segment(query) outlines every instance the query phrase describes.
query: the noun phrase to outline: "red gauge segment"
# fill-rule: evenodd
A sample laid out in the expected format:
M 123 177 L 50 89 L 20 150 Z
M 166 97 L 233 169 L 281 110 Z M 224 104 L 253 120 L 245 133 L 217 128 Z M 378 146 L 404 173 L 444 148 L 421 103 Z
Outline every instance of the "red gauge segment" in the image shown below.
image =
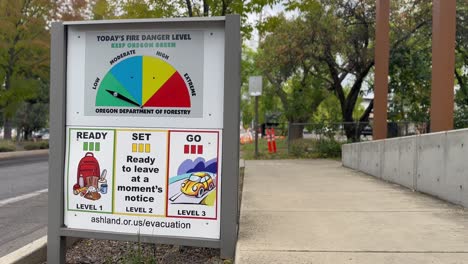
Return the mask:
M 191 107 L 190 95 L 189 94 L 185 82 L 178 72 L 175 72 L 161 87 L 144 105 L 144 107 Z

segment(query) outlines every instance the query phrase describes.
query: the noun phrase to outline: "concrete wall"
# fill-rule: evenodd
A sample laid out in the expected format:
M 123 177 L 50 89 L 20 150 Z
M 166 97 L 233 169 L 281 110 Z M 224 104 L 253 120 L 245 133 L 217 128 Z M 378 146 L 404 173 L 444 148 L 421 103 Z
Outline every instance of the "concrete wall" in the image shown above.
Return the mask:
M 361 171 L 390 182 L 396 183 L 409 188 L 435 196 L 453 203 L 468 207 L 468 129 L 406 137 L 342 145 L 342 163 L 346 167 Z

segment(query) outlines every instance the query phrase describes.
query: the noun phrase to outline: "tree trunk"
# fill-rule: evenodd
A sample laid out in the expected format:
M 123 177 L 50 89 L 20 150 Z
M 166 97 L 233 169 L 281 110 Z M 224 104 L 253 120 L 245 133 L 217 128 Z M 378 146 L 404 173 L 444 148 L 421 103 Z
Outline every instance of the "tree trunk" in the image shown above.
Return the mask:
M 189 17 L 193 17 L 193 13 L 191 0 L 186 0 L 186 4 L 188 11 L 188 13 Z
M 222 2 L 222 7 L 221 16 L 225 16 L 226 15 L 227 5 L 226 1 L 224 0 Z
M 349 141 L 353 142 L 357 142 L 359 141 L 359 137 L 357 132 L 356 129 L 356 123 L 352 123 L 348 122 L 344 124 L 344 128 L 346 136 L 348 140 Z
M 209 15 L 209 6 L 206 0 L 204 0 L 203 3 L 203 15 L 204 17 L 208 17 Z
M 26 129 L 24 130 L 23 139 L 25 141 L 27 141 L 31 138 L 32 132 L 30 129 Z
M 298 139 L 302 139 L 303 137 L 304 124 L 293 124 L 293 122 L 289 122 L 289 130 L 288 134 L 289 140 L 290 142 Z
M 344 124 L 344 128 L 347 139 L 353 142 L 358 142 L 360 141 L 360 137 L 363 130 L 369 123 L 367 122 L 362 122 L 352 121 L 353 120 L 349 121 Z
M 4 117 L 4 139 L 7 140 L 11 140 L 12 138 L 12 123 L 10 118 Z

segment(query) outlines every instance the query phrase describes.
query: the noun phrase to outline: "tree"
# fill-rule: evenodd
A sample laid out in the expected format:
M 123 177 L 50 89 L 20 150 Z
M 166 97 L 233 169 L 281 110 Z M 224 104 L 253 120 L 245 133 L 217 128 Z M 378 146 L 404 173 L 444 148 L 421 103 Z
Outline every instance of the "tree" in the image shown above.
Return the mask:
M 312 119 L 313 123 L 324 124 L 333 124 L 340 123 L 341 121 L 340 107 L 340 103 L 336 96 L 330 95 L 325 98 L 320 104 L 317 109 L 317 110 L 313 115 Z M 361 103 L 363 102 L 363 98 L 359 97 L 355 108 L 353 112 L 353 116 L 355 119 L 360 117 L 365 110 Z M 349 89 L 344 92 L 348 93 Z
M 432 33 L 430 25 L 426 25 L 417 32 L 414 33 L 412 37 L 403 42 L 399 47 L 395 48 L 390 60 L 389 75 L 390 75 L 389 90 L 391 94 L 391 99 L 388 116 L 388 119 L 394 121 L 406 121 L 418 123 L 427 123 L 429 119 L 431 84 L 431 67 L 432 63 L 431 56 L 432 45 L 431 38 Z
M 306 19 L 306 23 L 310 28 L 309 32 L 316 32 L 314 40 L 318 46 L 312 58 L 316 61 L 317 68 L 314 72 L 323 79 L 327 86 L 337 97 L 340 103 L 342 121 L 346 122 L 345 131 L 348 139 L 357 140 L 356 136 L 364 126 L 357 126 L 353 124 L 356 120 L 363 124 L 369 121 L 369 116 L 373 108 L 373 100 L 358 119 L 353 118 L 353 113 L 359 96 L 362 92 L 363 85 L 374 67 L 375 17 L 375 0 L 350 1 L 332 0 L 310 0 L 308 1 L 291 1 L 289 8 L 298 10 Z M 424 15 L 431 6 L 425 1 L 401 1 L 392 1 L 392 8 L 391 23 L 392 27 L 391 42 L 391 53 L 416 31 L 429 22 Z M 351 83 L 349 93 L 345 94 L 345 83 Z
M 253 102 L 251 102 L 255 99 L 251 97 L 249 93 L 249 76 L 256 76 L 261 75 L 259 71 L 255 66 L 255 60 L 256 52 L 250 48 L 244 45 L 242 49 L 241 72 L 241 103 L 240 107 L 242 120 L 242 124 L 246 127 L 250 125 L 254 118 L 254 111 L 255 111 Z
M 455 98 L 456 105 L 454 121 L 455 128 L 464 128 L 468 127 L 468 5 L 467 1 L 457 0 L 457 25 L 456 48 L 456 60 L 455 75 L 458 88 Z
M 48 79 L 49 48 L 50 36 L 46 29 L 47 23 L 47 18 L 51 15 L 50 11 L 52 7 L 50 1 L 46 0 L 20 0 L 14 1 L 4 0 L 0 0 L 0 27 L 2 30 L 0 37 L 0 78 L 2 86 L 0 90 L 0 106 L 2 110 L 4 129 L 4 139 L 11 139 L 12 120 L 18 108 L 24 100 L 34 98 L 36 90 L 41 82 Z
M 395 121 L 407 121 L 423 124 L 420 128 L 424 130 L 428 128 L 424 124 L 428 123 L 429 119 L 431 84 L 431 69 L 432 31 L 431 24 L 429 23 L 423 26 L 394 50 L 390 59 L 390 82 L 389 86 L 392 98 L 389 111 L 389 119 Z M 465 1 L 457 1 L 457 11 L 456 60 L 455 70 L 456 92 L 455 100 L 456 104 L 454 120 L 455 128 L 461 128 L 468 126 L 468 85 L 467 87 L 468 73 L 467 69 L 468 61 L 468 3 Z M 428 18 L 432 15 L 431 10 L 425 9 L 426 15 Z
M 82 20 L 86 19 L 90 17 L 90 2 L 85 0 L 59 0 L 55 2 L 57 12 L 55 15 L 57 19 L 64 21 L 73 21 Z
M 34 96 L 20 103 L 16 111 L 14 119 L 17 129 L 18 139 L 21 138 L 27 141 L 32 136 L 32 132 L 38 130 L 47 126 L 49 114 L 48 115 L 49 103 L 49 79 L 45 80 L 41 80 L 37 85 L 33 86 L 32 92 Z
M 176 17 L 183 15 L 180 10 L 183 2 L 180 0 L 133 0 L 129 1 L 125 1 L 121 6 L 124 13 L 118 18 L 153 18 Z
M 281 16 L 270 19 L 271 30 L 266 36 L 260 45 L 260 50 L 257 62 L 258 67 L 262 70 L 263 74 L 268 80 L 274 93 L 280 100 L 284 112 L 287 119 L 290 124 L 289 134 L 291 139 L 302 138 L 304 126 L 302 123 L 308 122 L 314 112 L 320 103 L 326 96 L 325 90 L 321 88 L 323 85 L 322 81 L 313 74 L 314 68 L 314 61 L 310 59 L 312 53 L 316 52 L 316 43 L 307 38 L 304 38 L 305 35 L 310 35 L 304 22 L 299 18 L 292 20 L 287 20 L 284 16 Z
M 187 11 L 186 15 L 190 17 L 203 16 L 207 17 L 210 16 L 224 16 L 230 14 L 239 14 L 241 18 L 241 30 L 244 38 L 250 38 L 254 26 L 248 23 L 248 14 L 253 13 L 261 13 L 264 7 L 273 5 L 282 1 L 279 0 L 252 0 L 248 1 L 242 0 L 185 0 L 185 8 Z

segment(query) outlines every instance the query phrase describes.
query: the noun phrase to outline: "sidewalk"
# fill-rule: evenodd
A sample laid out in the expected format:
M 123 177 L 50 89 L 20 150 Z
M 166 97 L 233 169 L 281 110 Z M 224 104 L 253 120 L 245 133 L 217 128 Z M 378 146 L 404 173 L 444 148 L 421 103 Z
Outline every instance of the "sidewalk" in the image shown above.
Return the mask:
M 458 263 L 468 263 L 468 211 L 441 201 L 342 167 L 340 162 L 325 160 L 274 160 L 272 161 L 246 161 L 239 239 L 236 254 L 236 264 L 289 263 L 339 264 L 344 263 L 386 264 L 391 263 L 438 263 L 443 264 Z

